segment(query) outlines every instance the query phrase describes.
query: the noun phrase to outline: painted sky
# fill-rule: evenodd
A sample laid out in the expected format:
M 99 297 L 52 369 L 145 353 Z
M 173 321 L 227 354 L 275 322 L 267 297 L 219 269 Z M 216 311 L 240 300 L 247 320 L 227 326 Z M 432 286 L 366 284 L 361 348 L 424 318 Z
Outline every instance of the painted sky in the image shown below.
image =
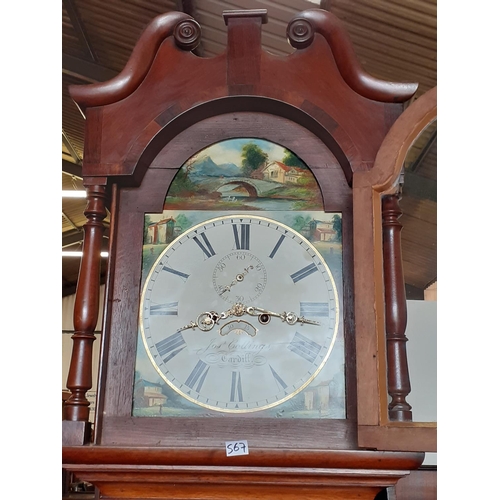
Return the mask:
M 269 160 L 282 161 L 286 149 L 278 145 L 265 140 L 243 138 L 239 138 L 220 142 L 210 146 L 196 155 L 200 159 L 206 155 L 210 156 L 216 164 L 232 163 L 240 167 L 242 159 L 241 154 L 243 146 L 248 143 L 253 143 L 260 147 L 264 152 L 268 154 Z

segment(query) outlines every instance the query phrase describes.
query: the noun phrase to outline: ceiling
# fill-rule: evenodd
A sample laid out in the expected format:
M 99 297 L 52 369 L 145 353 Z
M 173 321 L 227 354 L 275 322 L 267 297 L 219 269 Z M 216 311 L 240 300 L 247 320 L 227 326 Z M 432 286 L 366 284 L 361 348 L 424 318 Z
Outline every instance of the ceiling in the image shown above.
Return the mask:
M 123 69 L 142 31 L 155 16 L 173 10 L 183 11 L 195 18 L 202 27 L 201 45 L 194 52 L 201 57 L 211 57 L 224 51 L 226 46 L 226 29 L 222 15 L 223 10 L 250 8 L 265 8 L 268 12 L 268 22 L 262 26 L 262 47 L 273 54 L 285 56 L 294 50 L 287 42 L 285 33 L 288 22 L 297 13 L 310 8 L 322 8 L 333 13 L 342 20 L 350 36 L 359 60 L 365 70 L 374 76 L 385 80 L 420 83 L 414 100 L 436 85 L 437 35 L 436 0 L 314 0 L 230 0 L 106 0 L 62 0 L 62 190 L 82 190 L 81 165 L 83 157 L 84 118 L 68 94 L 68 85 L 90 83 L 109 80 Z M 437 175 L 437 122 L 422 133 L 409 153 L 405 165 L 405 181 L 401 203 L 403 214 L 400 220 L 404 228 L 402 234 L 403 259 L 407 298 L 422 299 L 424 290 L 437 281 L 436 251 Z M 62 245 L 64 250 L 80 250 L 83 238 L 84 212 L 86 204 L 84 199 L 62 198 Z M 62 296 L 75 293 L 80 260 L 74 257 L 62 257 Z M 106 259 L 103 257 L 103 275 L 106 270 Z

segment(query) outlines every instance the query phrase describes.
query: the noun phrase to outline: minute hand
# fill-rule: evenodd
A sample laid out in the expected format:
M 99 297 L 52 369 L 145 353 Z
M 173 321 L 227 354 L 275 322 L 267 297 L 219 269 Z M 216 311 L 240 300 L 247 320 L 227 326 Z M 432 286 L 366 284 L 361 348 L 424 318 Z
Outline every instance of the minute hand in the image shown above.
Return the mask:
M 310 320 L 303 317 L 299 317 L 296 313 L 290 312 L 277 313 L 262 308 L 250 306 L 246 308 L 246 312 L 250 315 L 259 316 L 263 314 L 267 314 L 267 315 L 281 318 L 283 322 L 293 325 L 298 322 L 304 324 L 320 325 L 320 323 L 316 321 Z

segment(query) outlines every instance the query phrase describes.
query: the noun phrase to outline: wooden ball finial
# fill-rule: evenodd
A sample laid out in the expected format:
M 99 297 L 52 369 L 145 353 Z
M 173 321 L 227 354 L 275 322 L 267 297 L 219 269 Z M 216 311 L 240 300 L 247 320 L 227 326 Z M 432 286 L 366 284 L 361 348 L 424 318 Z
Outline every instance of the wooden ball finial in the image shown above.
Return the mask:
M 178 23 L 175 28 L 174 32 L 174 36 L 177 46 L 182 49 L 192 51 L 199 45 L 201 37 L 201 28 L 199 24 L 193 19 L 188 19 Z
M 302 49 L 308 47 L 312 42 L 314 38 L 314 31 L 312 25 L 306 20 L 302 18 L 295 18 L 288 24 L 287 31 L 287 37 L 290 44 L 293 47 L 297 49 Z

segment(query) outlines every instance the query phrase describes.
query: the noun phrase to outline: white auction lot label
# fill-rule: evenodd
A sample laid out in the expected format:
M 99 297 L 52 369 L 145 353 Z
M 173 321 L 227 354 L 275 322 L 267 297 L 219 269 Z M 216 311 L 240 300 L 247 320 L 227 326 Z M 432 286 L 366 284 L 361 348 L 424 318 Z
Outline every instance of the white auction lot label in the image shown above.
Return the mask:
M 237 440 L 235 441 L 226 441 L 225 445 L 226 451 L 226 456 L 230 456 L 249 455 L 249 450 L 247 440 Z

